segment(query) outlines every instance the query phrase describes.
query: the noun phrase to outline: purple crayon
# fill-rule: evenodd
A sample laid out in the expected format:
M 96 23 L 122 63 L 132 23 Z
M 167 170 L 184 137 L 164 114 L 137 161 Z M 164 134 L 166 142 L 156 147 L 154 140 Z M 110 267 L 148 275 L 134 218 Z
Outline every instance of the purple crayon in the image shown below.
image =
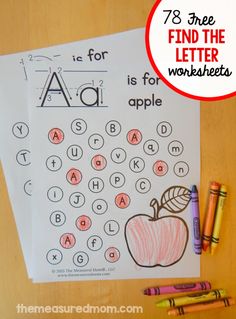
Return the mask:
M 177 284 L 176 285 L 164 286 L 148 288 L 144 290 L 144 295 L 149 295 L 147 296 L 156 295 L 169 294 L 176 293 L 189 292 L 205 290 L 209 290 L 211 289 L 211 285 L 210 282 L 206 281 L 202 281 L 204 282 L 189 283 Z
M 198 193 L 196 185 L 193 185 L 191 191 L 191 201 L 192 219 L 193 239 L 193 246 L 195 254 L 201 254 L 202 248 L 201 236 L 200 231 L 200 221 L 199 208 L 199 204 Z

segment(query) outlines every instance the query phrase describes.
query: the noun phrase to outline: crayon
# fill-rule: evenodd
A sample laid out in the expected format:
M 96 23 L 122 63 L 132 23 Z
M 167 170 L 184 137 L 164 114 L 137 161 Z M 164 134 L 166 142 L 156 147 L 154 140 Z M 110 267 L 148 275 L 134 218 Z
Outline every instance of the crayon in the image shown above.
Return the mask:
M 214 222 L 215 212 L 219 193 L 220 185 L 220 184 L 216 182 L 212 182 L 210 186 L 210 191 L 208 203 L 208 207 L 205 218 L 202 237 L 202 247 L 205 252 L 208 248 L 210 244 L 212 233 Z
M 183 296 L 179 297 L 176 297 L 162 300 L 156 303 L 157 308 L 158 307 L 172 307 L 179 306 L 196 303 L 218 299 L 225 297 L 226 297 L 226 291 L 222 289 L 218 289 L 214 290 L 205 292 L 201 292 Z
M 172 315 L 177 316 L 184 315 L 186 314 L 195 312 L 208 310 L 218 308 L 227 307 L 231 306 L 235 304 L 235 300 L 233 298 L 229 297 L 230 298 L 224 298 L 222 299 L 205 302 L 183 306 L 178 307 L 168 310 L 168 315 Z
M 200 225 L 199 205 L 198 191 L 196 185 L 193 185 L 191 191 L 191 203 L 192 217 L 193 237 L 193 247 L 195 254 L 201 254 L 201 250 L 202 242 L 201 244 Z
M 221 224 L 222 222 L 224 207 L 225 201 L 227 194 L 227 189 L 225 185 L 221 185 L 217 206 L 215 217 L 215 219 L 212 236 L 211 241 L 211 245 L 210 250 L 211 248 L 211 254 L 213 255 L 217 246 L 219 242 L 219 237 Z
M 211 289 L 211 285 L 210 282 L 206 281 L 202 281 L 204 282 L 189 283 L 185 283 L 173 285 L 165 286 L 154 287 L 148 288 L 144 290 L 144 294 L 149 296 L 154 295 L 158 295 L 176 293 L 188 292 L 204 290 L 209 290 Z

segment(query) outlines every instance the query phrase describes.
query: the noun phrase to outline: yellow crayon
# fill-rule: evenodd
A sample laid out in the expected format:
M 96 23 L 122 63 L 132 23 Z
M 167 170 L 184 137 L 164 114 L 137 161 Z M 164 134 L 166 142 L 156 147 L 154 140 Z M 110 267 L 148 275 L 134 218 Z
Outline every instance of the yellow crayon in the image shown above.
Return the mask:
M 220 229 L 222 221 L 224 208 L 225 201 L 227 194 L 227 189 L 225 185 L 221 185 L 219 194 L 216 212 L 215 219 L 212 236 L 211 241 L 211 254 L 213 255 L 218 244 L 219 243 L 219 239 Z
M 184 296 L 171 298 L 162 300 L 156 303 L 157 308 L 158 307 L 172 307 L 185 305 L 190 304 L 199 303 L 201 302 L 213 300 L 221 298 L 226 297 L 226 291 L 222 289 L 216 289 L 209 291 L 205 292 L 201 292 L 187 295 Z
M 227 307 L 231 306 L 235 304 L 235 302 L 233 298 L 229 297 L 230 298 L 225 298 L 217 300 L 209 301 L 201 303 L 187 305 L 174 308 L 168 310 L 168 315 L 178 316 L 183 315 L 190 313 L 201 311 L 203 311 L 218 308 Z

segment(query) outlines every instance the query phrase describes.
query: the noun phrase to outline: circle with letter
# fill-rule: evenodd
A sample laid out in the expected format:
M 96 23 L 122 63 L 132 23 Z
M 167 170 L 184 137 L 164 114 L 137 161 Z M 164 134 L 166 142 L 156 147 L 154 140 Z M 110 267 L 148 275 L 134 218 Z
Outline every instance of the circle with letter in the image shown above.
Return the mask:
M 90 250 L 95 251 L 100 250 L 103 244 L 103 242 L 101 238 L 102 237 L 100 237 L 96 235 L 92 235 L 94 236 L 90 236 L 87 241 L 87 245 Z
M 148 192 L 151 188 L 151 183 L 148 179 L 144 178 L 141 178 L 136 181 L 135 186 L 136 189 L 139 193 L 144 194 Z
M 13 135 L 17 138 L 22 139 L 28 136 L 29 132 L 29 128 L 27 124 L 23 122 L 18 122 L 14 124 L 12 128 Z
M 64 139 L 64 132 L 59 128 L 53 128 L 49 131 L 48 136 L 48 138 L 51 143 L 56 145 L 62 143 Z
M 75 119 L 71 124 L 71 129 L 73 133 L 77 135 L 81 135 L 85 133 L 87 129 L 87 123 L 82 119 Z
M 62 261 L 63 257 L 63 256 L 60 250 L 56 249 L 52 249 L 48 251 L 46 255 L 46 258 L 49 263 L 53 265 L 57 265 L 58 264 Z
M 94 213 L 100 215 L 104 214 L 107 210 L 108 209 L 108 205 L 106 201 L 103 199 L 96 199 L 92 204 L 92 209 Z
M 67 233 L 63 234 L 60 238 L 60 243 L 62 247 L 66 249 L 70 249 L 70 248 L 74 247 L 74 246 L 76 242 L 75 236 L 71 233 Z
M 91 227 L 92 223 L 91 218 L 86 215 L 82 215 L 78 217 L 76 221 L 76 227 L 81 231 L 86 231 Z
M 137 145 L 141 142 L 142 138 L 142 133 L 137 129 L 131 129 L 127 134 L 127 140 L 129 143 L 129 144 L 133 145 Z
M 82 178 L 82 174 L 81 173 L 78 169 L 72 168 L 67 172 L 66 177 L 67 181 L 72 185 L 77 185 L 81 182 Z
M 62 199 L 64 195 L 63 191 L 60 187 L 56 186 L 52 186 L 47 192 L 47 195 L 48 199 L 52 202 L 58 202 Z
M 59 211 L 56 211 L 52 212 L 50 216 L 50 220 L 51 224 L 57 227 L 64 225 L 64 224 L 66 221 L 66 216 L 63 212 L 58 210 Z
M 69 198 L 69 202 L 73 207 L 78 208 L 82 207 L 85 203 L 85 197 L 82 193 L 78 192 L 75 192 L 71 194 Z
M 130 200 L 131 202 L 129 195 L 125 193 L 120 193 L 116 195 L 115 199 L 115 203 L 117 207 L 123 209 L 127 208 L 130 204 Z
M 79 267 L 83 267 L 87 264 L 89 260 L 89 256 L 87 255 L 88 254 L 82 251 L 80 251 L 75 254 L 74 253 L 73 260 L 74 264 Z
M 91 161 L 91 165 L 95 170 L 100 171 L 104 169 L 106 167 L 107 163 L 106 158 L 102 155 L 98 154 L 93 157 Z
M 21 150 L 17 153 L 16 158 L 17 163 L 23 166 L 27 166 L 31 164 L 30 153 L 30 151 L 25 149 L 23 150 Z
M 120 230 L 120 226 L 118 222 L 114 220 L 108 220 L 104 225 L 104 230 L 107 235 L 112 236 L 116 235 L 119 231 Z
M 25 182 L 24 186 L 24 190 L 27 195 L 31 196 L 32 194 L 32 184 L 31 180 L 29 180 Z
M 206 1 L 172 0 L 158 0 L 154 5 L 149 15 L 146 27 L 146 45 L 148 56 L 153 68 L 161 79 L 172 89 L 181 94 L 194 99 L 201 100 L 217 100 L 230 97 L 236 95 L 236 66 L 235 62 L 236 48 L 235 23 L 235 0 L 228 0 L 227 2 L 211 0 Z M 144 80 L 144 85 L 148 85 L 151 80 L 150 74 L 146 72 Z
M 105 129 L 108 135 L 112 136 L 116 136 L 120 134 L 121 130 L 121 126 L 119 122 L 114 120 L 110 120 L 112 121 L 109 121 L 106 125 Z
M 162 176 L 166 175 L 166 174 L 168 171 L 168 166 L 166 162 L 162 160 L 158 160 L 154 163 L 153 168 L 153 172 L 158 176 Z
M 120 257 L 120 251 L 115 247 L 109 247 L 105 252 L 105 258 L 108 262 L 113 263 L 118 261 Z

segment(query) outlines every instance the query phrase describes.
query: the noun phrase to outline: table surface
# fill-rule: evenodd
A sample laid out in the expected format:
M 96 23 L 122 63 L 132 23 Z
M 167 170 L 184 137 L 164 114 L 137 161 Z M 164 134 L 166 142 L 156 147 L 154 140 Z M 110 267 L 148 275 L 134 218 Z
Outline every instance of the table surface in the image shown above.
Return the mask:
M 168 318 L 165 309 L 156 309 L 154 303 L 158 298 L 143 296 L 142 291 L 145 287 L 176 282 L 188 282 L 190 279 L 158 279 L 81 282 L 34 284 L 27 277 L 2 169 L 0 169 L 0 242 L 1 248 L 0 277 L 0 316 L 5 319 L 22 318 L 114 318 L 120 319 L 131 318 Z M 0 0 L 0 54 L 6 54 L 64 43 L 123 31 L 145 26 L 148 15 L 155 1 L 151 0 Z M 210 180 L 216 180 L 227 185 L 229 189 L 229 196 L 227 200 L 225 215 L 221 233 L 221 246 L 213 257 L 208 254 L 201 255 L 201 279 L 210 281 L 214 287 L 227 289 L 228 294 L 236 297 L 236 250 L 234 244 L 236 240 L 236 221 L 234 217 L 236 186 L 236 98 L 231 98 L 222 101 L 201 103 L 201 172 L 200 199 L 201 215 L 205 208 L 208 188 Z M 134 305 L 143 307 L 143 313 L 101 314 L 45 314 L 16 314 L 16 304 L 31 305 L 117 305 Z M 188 318 L 236 318 L 236 307 L 192 314 Z

